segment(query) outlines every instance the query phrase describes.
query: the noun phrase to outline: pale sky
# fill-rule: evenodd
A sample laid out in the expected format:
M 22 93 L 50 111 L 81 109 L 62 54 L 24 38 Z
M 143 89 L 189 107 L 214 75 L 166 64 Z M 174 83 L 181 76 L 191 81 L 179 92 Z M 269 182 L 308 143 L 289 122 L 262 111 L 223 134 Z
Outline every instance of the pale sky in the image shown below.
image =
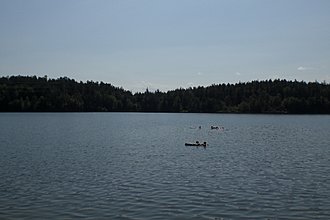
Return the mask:
M 0 76 L 15 75 L 34 75 L 55 78 L 66 76 L 79 81 L 93 80 L 106 82 L 133 91 L 144 91 L 147 87 L 151 90 L 158 89 L 164 91 L 181 87 L 185 88 L 192 86 L 242 82 L 248 81 L 280 78 L 280 79 L 330 82 L 330 0 L 172 0 L 0 0 Z

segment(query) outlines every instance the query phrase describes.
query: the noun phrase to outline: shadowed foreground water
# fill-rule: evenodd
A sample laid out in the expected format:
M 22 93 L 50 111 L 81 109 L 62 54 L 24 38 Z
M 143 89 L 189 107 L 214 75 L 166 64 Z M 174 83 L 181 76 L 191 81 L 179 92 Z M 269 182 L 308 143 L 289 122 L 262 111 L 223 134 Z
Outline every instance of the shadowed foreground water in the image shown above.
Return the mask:
M 0 219 L 52 219 L 75 218 L 106 219 L 291 219 L 330 219 L 330 116 L 324 116 L 197 114 L 155 114 L 121 113 L 6 113 L 0 115 Z M 208 148 L 184 146 L 185 142 L 197 141 L 208 141 Z M 210 130 L 211 125 L 224 126 L 224 130 Z

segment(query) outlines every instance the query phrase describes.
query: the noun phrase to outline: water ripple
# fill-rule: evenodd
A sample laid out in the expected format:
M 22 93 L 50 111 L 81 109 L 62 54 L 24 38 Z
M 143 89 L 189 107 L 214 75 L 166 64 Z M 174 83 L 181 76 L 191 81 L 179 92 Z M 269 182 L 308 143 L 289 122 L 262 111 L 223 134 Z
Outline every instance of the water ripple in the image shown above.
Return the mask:
M 0 219 L 73 219 L 77 218 L 92 219 L 263 219 L 330 219 L 330 193 L 330 159 L 329 116 L 292 116 L 192 114 L 52 114 L 0 114 L 0 148 L 2 155 L 0 162 Z M 208 141 L 208 148 L 183 146 L 186 141 Z M 210 130 L 208 126 L 216 124 L 225 126 L 224 130 L 218 131 Z M 190 129 L 200 125 L 203 129 Z

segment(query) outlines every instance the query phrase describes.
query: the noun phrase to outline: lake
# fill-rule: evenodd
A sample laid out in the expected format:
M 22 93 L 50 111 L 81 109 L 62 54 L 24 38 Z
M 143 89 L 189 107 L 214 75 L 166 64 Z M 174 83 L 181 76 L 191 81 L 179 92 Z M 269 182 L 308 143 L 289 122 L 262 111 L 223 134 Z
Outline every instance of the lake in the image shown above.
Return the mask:
M 210 114 L 96 113 L 1 113 L 0 118 L 0 219 L 70 219 L 75 218 L 98 219 L 330 219 L 330 115 L 256 115 Z M 207 141 L 208 147 L 185 146 L 185 142 Z M 224 127 L 224 129 L 210 129 L 211 125 Z

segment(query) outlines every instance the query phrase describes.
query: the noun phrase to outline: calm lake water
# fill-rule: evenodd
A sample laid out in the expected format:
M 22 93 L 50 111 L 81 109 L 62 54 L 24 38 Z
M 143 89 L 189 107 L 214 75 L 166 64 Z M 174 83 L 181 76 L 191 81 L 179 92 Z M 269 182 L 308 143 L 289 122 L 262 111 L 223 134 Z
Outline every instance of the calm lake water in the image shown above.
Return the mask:
M 2 113 L 0 119 L 0 219 L 67 219 L 78 218 L 101 219 L 304 219 L 330 219 L 330 116 L 264 115 L 194 114 L 95 113 Z M 184 142 L 195 142 L 196 140 L 209 142 L 207 148 L 186 146 Z M 210 130 L 211 125 L 223 126 L 224 130 Z

